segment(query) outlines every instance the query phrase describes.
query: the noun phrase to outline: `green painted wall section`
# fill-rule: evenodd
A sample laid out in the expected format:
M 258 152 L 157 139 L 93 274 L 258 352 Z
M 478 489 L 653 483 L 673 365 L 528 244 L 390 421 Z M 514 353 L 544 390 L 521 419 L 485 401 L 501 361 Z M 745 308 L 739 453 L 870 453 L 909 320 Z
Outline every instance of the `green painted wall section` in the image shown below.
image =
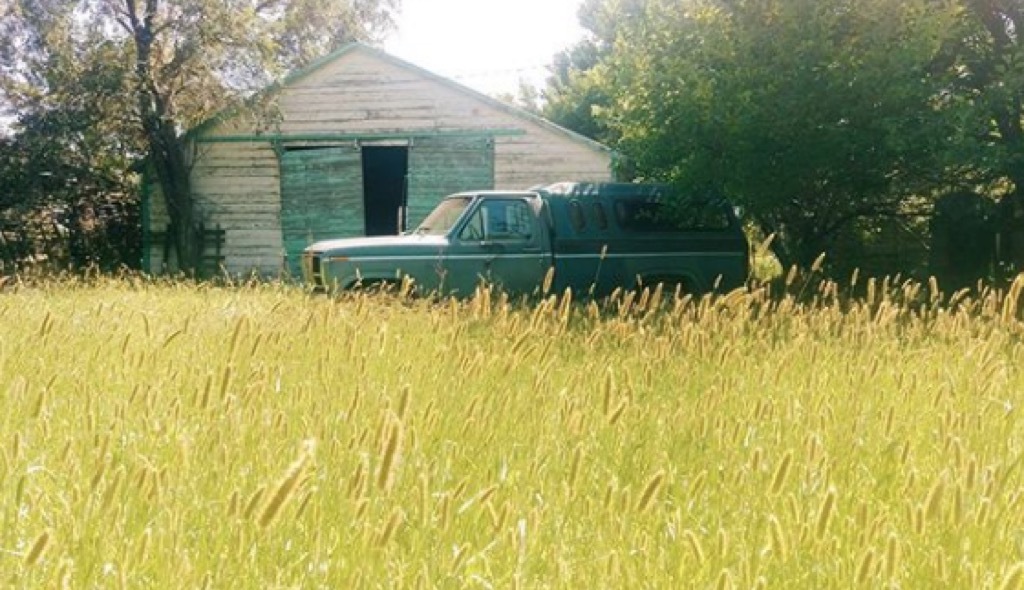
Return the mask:
M 409 158 L 407 209 L 407 229 L 415 228 L 444 196 L 464 190 L 484 190 L 494 188 L 494 143 L 491 137 L 431 137 L 426 138 L 416 138 L 410 147 Z
M 302 249 L 319 240 L 364 235 L 363 177 L 360 151 L 351 146 L 282 151 L 280 156 L 281 178 L 281 221 L 283 242 L 289 270 L 295 276 L 299 276 Z

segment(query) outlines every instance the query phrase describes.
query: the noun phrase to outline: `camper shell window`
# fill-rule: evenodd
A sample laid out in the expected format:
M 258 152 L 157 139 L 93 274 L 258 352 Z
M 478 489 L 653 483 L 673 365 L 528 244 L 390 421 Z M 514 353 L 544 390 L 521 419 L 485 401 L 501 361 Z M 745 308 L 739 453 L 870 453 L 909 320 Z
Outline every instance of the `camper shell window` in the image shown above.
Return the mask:
M 713 200 L 688 199 L 670 206 L 656 200 L 617 199 L 614 203 L 614 212 L 617 223 L 623 230 L 639 232 L 719 231 L 731 228 L 732 220 L 728 208 L 721 203 Z
M 578 200 L 573 199 L 569 203 L 569 216 L 571 224 L 575 231 L 579 232 L 585 229 L 586 225 L 583 208 Z

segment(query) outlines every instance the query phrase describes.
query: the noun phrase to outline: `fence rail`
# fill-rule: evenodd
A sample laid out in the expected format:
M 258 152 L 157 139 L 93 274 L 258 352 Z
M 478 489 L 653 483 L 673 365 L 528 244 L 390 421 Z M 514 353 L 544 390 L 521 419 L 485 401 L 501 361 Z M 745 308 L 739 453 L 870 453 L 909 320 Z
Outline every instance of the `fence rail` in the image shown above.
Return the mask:
M 198 247 L 200 254 L 200 267 L 196 272 L 201 276 L 209 276 L 219 273 L 225 261 L 224 248 L 226 240 L 226 231 L 218 224 L 210 228 L 201 223 L 197 229 L 199 243 Z M 169 224 L 164 231 L 156 231 L 151 233 L 150 246 L 162 245 L 163 262 L 165 266 L 175 253 L 174 239 L 176 234 L 174 224 Z

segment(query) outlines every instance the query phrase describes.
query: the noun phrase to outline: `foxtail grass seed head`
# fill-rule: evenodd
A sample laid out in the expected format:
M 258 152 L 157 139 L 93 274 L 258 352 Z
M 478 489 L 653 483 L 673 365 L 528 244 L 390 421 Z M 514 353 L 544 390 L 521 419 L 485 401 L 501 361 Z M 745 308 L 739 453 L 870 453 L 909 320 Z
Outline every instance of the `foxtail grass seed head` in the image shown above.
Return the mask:
M 616 407 L 607 418 L 608 425 L 611 426 L 618 422 L 622 416 L 628 404 L 628 400 L 622 399 Z
M 716 590 L 731 590 L 735 587 L 731 571 L 727 567 L 720 572 L 716 585 Z
M 815 533 L 818 539 L 823 538 L 831 521 L 836 508 L 837 497 L 838 493 L 835 487 L 829 487 L 820 507 L 817 516 L 815 524 Z
M 379 533 L 376 540 L 376 546 L 383 547 L 388 545 L 397 530 L 401 525 L 404 520 L 404 516 L 401 510 L 397 508 L 392 512 L 390 517 Z
M 785 483 L 793 458 L 793 451 L 789 449 L 783 457 L 776 469 L 773 476 L 770 487 L 770 493 L 774 495 L 779 493 L 782 489 Z
M 541 294 L 546 296 L 551 290 L 554 278 L 555 272 L 555 266 L 550 266 L 545 274 L 542 284 Z
M 707 481 L 708 475 L 707 470 L 702 470 L 693 480 L 690 485 L 689 496 L 691 501 L 696 499 L 702 492 Z
M 1006 573 L 1003 578 L 1003 580 L 999 587 L 999 590 L 1019 590 L 1024 589 L 1024 562 L 1016 562 Z
M 664 481 L 666 475 L 664 469 L 660 469 L 650 479 L 644 488 L 637 503 L 636 510 L 639 512 L 645 512 L 651 505 L 654 501 Z
M 25 565 L 30 567 L 36 564 L 42 557 L 50 542 L 50 531 L 44 531 L 36 538 L 25 555 L 24 560 Z
M 152 535 L 152 529 L 148 526 L 143 532 L 139 539 L 138 546 L 136 553 L 136 560 L 139 562 L 144 562 L 148 557 L 148 552 Z
M 799 271 L 797 266 L 794 263 L 790 268 L 785 279 L 785 286 L 788 288 L 792 286 L 796 279 Z
M 775 515 L 770 515 L 768 519 L 770 542 L 770 546 L 774 554 L 784 562 L 788 555 L 788 544 L 781 523 Z
M 945 487 L 945 481 L 944 474 L 939 476 L 929 492 L 925 500 L 925 517 L 928 521 L 932 521 L 940 519 L 942 514 L 942 506 Z
M 268 527 L 280 513 L 283 507 L 294 495 L 304 474 L 308 459 L 308 455 L 304 454 L 290 466 L 278 483 L 266 504 L 261 511 L 258 522 L 261 527 Z
M 243 511 L 243 517 L 247 519 L 251 517 L 259 505 L 262 498 L 266 490 L 266 486 L 261 486 L 251 494 L 246 503 L 245 509 Z
M 1024 290 L 1024 272 L 1017 275 L 1012 283 L 1008 292 L 1003 302 L 1002 311 L 1002 319 L 1006 324 L 1016 319 L 1018 305 L 1022 290 Z
M 603 405 L 603 412 L 605 416 L 609 416 L 611 411 L 613 394 L 615 385 L 614 376 L 612 369 L 608 368 L 605 373 L 605 377 L 603 381 L 602 393 Z
M 619 557 L 617 551 L 611 551 L 607 559 L 606 575 L 609 579 L 613 579 L 617 578 L 621 575 Z
M 683 534 L 683 536 L 687 543 L 695 560 L 701 566 L 706 560 L 706 555 L 699 537 L 690 529 L 686 529 Z
M 874 563 L 875 553 L 874 549 L 869 547 L 863 554 L 858 565 L 856 576 L 856 582 L 859 584 L 863 584 L 867 583 L 872 574 Z
M 62 559 L 57 576 L 59 583 L 58 587 L 62 590 L 72 590 L 73 568 L 73 561 L 69 559 Z
M 237 515 L 239 508 L 240 500 L 240 496 L 237 487 L 232 493 L 229 499 L 227 510 L 227 515 L 229 518 Z
M 815 260 L 814 260 L 810 268 L 812 273 L 821 272 L 826 255 L 823 251 Z
M 388 435 L 377 474 L 376 482 L 379 489 L 386 491 L 390 490 L 395 480 L 397 468 L 400 462 L 400 458 L 402 443 L 404 436 L 404 427 L 401 421 L 396 418 L 391 422 L 389 429 Z
M 886 542 L 885 565 L 885 575 L 887 579 L 893 579 L 899 570 L 900 566 L 900 553 L 899 540 L 895 533 L 890 533 Z
M 582 449 L 581 445 L 577 445 L 574 450 L 568 480 L 568 487 L 570 494 L 574 494 L 576 487 L 576 483 L 579 476 L 580 465 L 582 460 Z
M 408 409 L 411 393 L 411 385 L 406 384 L 402 387 L 397 414 L 399 420 L 404 420 Z

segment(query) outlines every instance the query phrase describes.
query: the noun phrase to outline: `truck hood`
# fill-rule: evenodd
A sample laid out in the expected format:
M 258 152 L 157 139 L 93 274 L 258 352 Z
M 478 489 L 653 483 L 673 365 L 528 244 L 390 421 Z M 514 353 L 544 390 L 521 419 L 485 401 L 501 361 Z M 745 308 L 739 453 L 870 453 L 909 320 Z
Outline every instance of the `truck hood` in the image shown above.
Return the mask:
M 322 253 L 326 252 L 355 254 L 376 252 L 382 250 L 393 252 L 404 249 L 439 249 L 448 245 L 448 239 L 444 236 L 439 236 L 409 234 L 397 236 L 385 236 L 339 239 L 316 242 L 305 249 L 306 252 Z

